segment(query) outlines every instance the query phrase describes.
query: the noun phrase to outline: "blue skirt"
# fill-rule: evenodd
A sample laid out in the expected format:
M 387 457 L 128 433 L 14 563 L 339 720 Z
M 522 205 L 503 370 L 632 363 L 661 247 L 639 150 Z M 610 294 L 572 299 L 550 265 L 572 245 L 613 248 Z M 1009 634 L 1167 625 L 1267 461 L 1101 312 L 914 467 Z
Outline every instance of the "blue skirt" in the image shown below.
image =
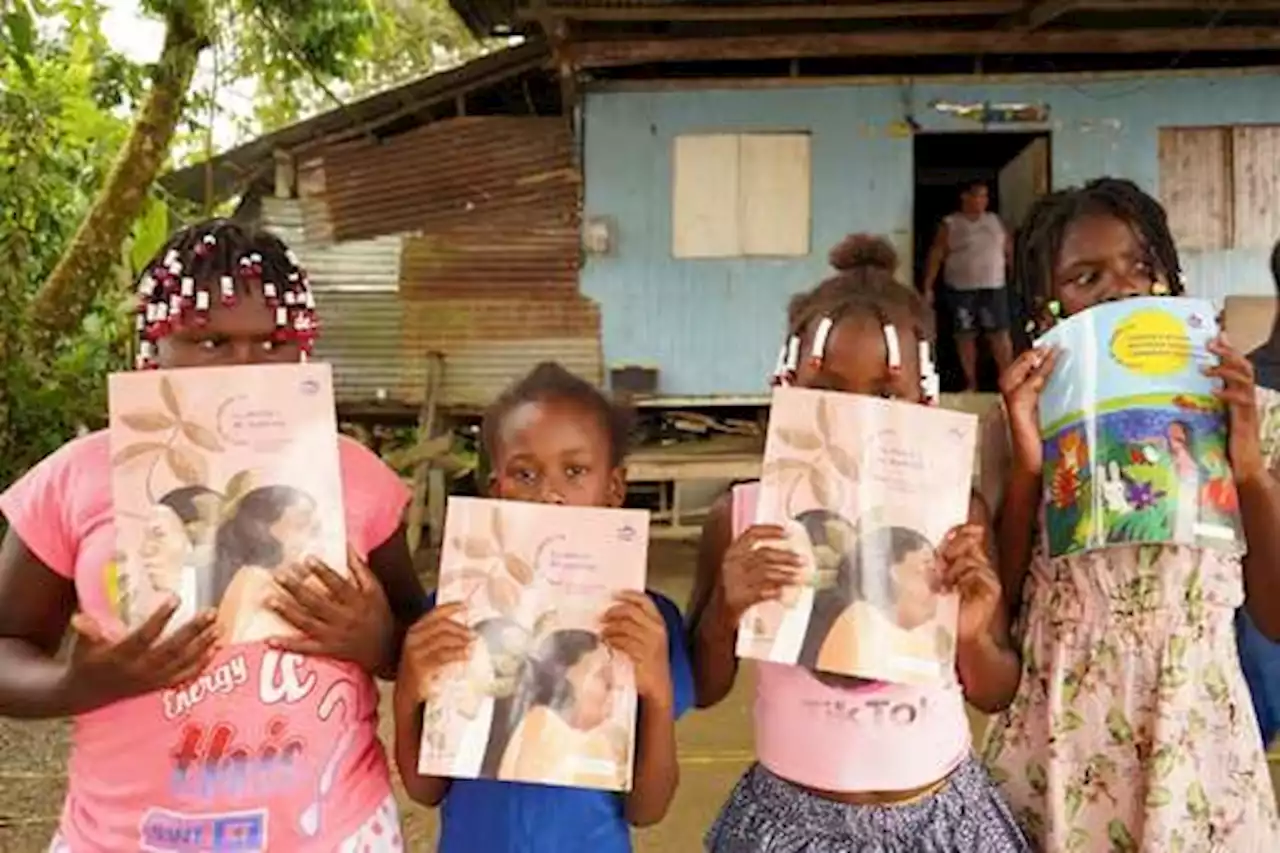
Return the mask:
M 1236 613 L 1235 620 L 1238 647 L 1242 669 L 1249 687 L 1254 707 L 1259 724 L 1264 748 L 1269 746 L 1280 730 L 1280 643 L 1273 642 L 1260 633 L 1242 606 Z
M 927 797 L 900 805 L 853 805 L 820 798 L 756 764 L 741 779 L 705 839 L 707 853 L 1027 853 L 1032 849 L 984 768 L 972 756 L 956 770 L 943 786 Z

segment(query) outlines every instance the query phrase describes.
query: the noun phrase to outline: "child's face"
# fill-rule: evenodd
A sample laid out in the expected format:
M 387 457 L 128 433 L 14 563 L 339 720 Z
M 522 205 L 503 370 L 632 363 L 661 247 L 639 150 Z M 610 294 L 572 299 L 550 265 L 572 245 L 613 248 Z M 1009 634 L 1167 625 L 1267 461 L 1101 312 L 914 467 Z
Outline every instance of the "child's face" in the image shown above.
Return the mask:
M 576 506 L 621 506 L 625 493 L 625 470 L 612 464 L 610 434 L 600 416 L 590 407 L 572 400 L 551 398 L 523 403 L 511 410 L 504 419 L 498 432 L 491 486 L 492 493 L 498 498 Z
M 878 319 L 858 314 L 847 317 L 835 325 L 828 338 L 826 352 L 820 367 L 816 369 L 803 357 L 796 373 L 796 384 L 801 387 L 921 402 L 919 342 L 907 318 L 893 318 L 899 345 L 901 366 L 897 373 L 890 371 L 884 330 Z M 811 342 L 808 338 L 802 343 L 801 354 L 807 353 Z
M 1102 214 L 1090 214 L 1078 218 L 1067 226 L 1053 273 L 1054 290 L 1067 316 L 1104 302 L 1150 294 L 1155 283 L 1169 284 L 1154 268 L 1150 251 L 1130 224 L 1113 216 Z
M 300 349 L 295 342 L 274 343 L 272 339 L 276 330 L 274 309 L 267 305 L 261 294 L 253 287 L 249 293 L 239 293 L 233 305 L 224 305 L 216 298 L 217 290 L 215 286 L 206 324 L 200 325 L 191 322 L 158 341 L 158 362 L 162 368 L 171 368 L 269 363 L 292 363 L 301 360 Z

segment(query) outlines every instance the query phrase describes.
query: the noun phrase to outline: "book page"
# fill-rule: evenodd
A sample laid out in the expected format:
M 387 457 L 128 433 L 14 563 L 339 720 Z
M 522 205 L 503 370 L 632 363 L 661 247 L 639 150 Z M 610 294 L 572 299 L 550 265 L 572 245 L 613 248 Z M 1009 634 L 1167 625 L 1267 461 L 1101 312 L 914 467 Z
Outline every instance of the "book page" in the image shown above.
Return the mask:
M 1106 303 L 1065 320 L 1041 338 L 1038 345 L 1058 348 L 1058 362 L 1041 395 L 1039 416 L 1044 453 L 1044 533 L 1049 557 L 1120 545 L 1169 543 L 1201 547 L 1238 548 L 1243 541 L 1236 494 L 1226 451 L 1226 415 L 1213 393 L 1216 381 L 1203 375 L 1202 368 L 1217 362 L 1206 346 L 1220 331 L 1212 305 L 1205 300 L 1154 296 Z
M 939 566 L 935 550 L 949 529 L 968 520 L 977 420 L 973 415 L 857 395 L 781 387 L 773 397 L 756 522 L 781 525 L 788 533 L 783 546 L 803 556 L 803 583 L 786 590 L 780 600 L 757 605 L 746 613 L 739 629 L 738 656 L 801 665 L 815 670 L 873 680 L 914 684 L 943 683 L 953 678 L 957 598 L 934 591 Z
M 168 593 L 177 595 L 181 604 L 166 629 L 171 632 L 204 608 L 216 608 L 226 643 L 250 642 L 291 633 L 293 629 L 264 606 L 276 573 L 315 555 L 340 574 L 346 574 L 346 536 L 332 378 L 329 365 L 291 364 L 142 371 L 109 376 L 111 475 L 117 542 L 113 602 L 125 626 L 136 626 L 153 613 Z
M 432 686 L 433 695 L 426 704 L 419 764 L 420 773 L 457 778 L 484 778 L 613 790 L 630 790 L 635 733 L 636 695 L 631 661 L 600 641 L 600 621 L 619 590 L 644 590 L 649 526 L 647 511 L 565 506 L 470 498 L 449 499 L 441 560 L 439 603 L 465 602 L 468 624 L 477 635 L 469 661 L 447 670 Z

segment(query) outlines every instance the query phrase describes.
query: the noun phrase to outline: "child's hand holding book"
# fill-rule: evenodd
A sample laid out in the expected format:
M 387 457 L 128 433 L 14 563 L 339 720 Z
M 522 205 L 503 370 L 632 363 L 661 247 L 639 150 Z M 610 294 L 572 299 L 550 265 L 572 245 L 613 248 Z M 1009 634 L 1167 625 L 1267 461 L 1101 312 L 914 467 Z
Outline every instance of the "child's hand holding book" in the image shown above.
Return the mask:
M 668 637 L 661 614 L 647 594 L 635 591 L 623 591 L 617 594 L 617 602 L 603 616 L 601 636 L 608 646 L 623 653 L 632 661 L 637 695 L 644 701 L 669 707 L 672 703 L 672 687 L 669 669 Z
M 756 604 L 781 597 L 784 589 L 799 582 L 803 561 L 799 555 L 778 545 L 787 541 L 786 531 L 778 525 L 753 525 L 732 543 L 725 555 L 721 573 L 723 602 L 732 625 L 736 626 L 746 611 Z
M 450 665 L 466 661 L 475 633 L 460 619 L 466 607 L 460 601 L 437 606 L 414 624 L 406 634 L 397 682 L 398 694 L 401 690 L 416 705 L 428 700 L 439 674 Z
M 279 572 L 275 579 L 280 589 L 267 602 L 271 610 L 301 634 L 271 640 L 272 647 L 307 655 L 321 655 L 354 663 L 371 673 L 377 673 L 394 660 L 395 622 L 381 585 L 364 560 L 348 545 L 348 577 L 343 577 L 316 557 L 308 557 L 304 564 Z

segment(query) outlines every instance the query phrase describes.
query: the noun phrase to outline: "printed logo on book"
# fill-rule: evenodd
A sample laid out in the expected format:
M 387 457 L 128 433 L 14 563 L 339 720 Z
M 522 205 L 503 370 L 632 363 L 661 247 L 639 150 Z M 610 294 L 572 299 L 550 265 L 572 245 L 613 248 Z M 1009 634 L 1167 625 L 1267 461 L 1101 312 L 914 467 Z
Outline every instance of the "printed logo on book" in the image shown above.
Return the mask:
M 254 853 L 268 850 L 267 814 L 264 810 L 198 815 L 186 814 L 153 807 L 144 814 L 141 826 L 141 848 L 150 853 L 212 853 L 216 851 L 236 851 L 240 853 Z

